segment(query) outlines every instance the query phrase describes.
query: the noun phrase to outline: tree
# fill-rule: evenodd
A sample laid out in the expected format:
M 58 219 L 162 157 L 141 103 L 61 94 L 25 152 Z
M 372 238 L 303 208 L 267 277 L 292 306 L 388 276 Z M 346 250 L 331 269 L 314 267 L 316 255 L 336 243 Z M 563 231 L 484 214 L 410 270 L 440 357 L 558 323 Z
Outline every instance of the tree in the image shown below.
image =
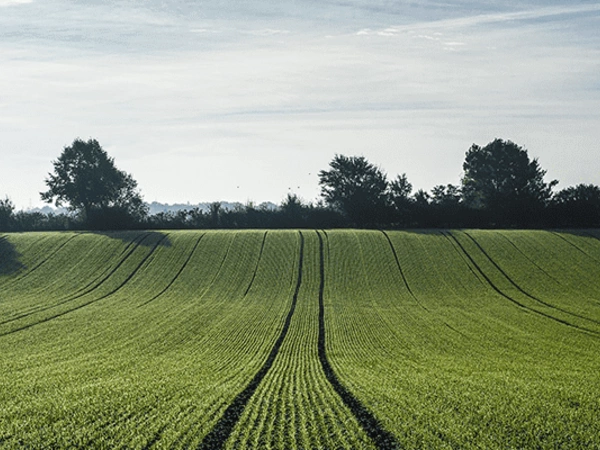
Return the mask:
M 221 218 L 223 214 L 222 209 L 222 205 L 219 201 L 210 203 L 209 208 L 209 213 L 210 223 L 213 228 L 218 228 L 221 222 Z
M 78 213 L 89 227 L 96 228 L 126 228 L 146 218 L 148 210 L 137 188 L 137 183 L 131 175 L 116 168 L 113 160 L 96 140 L 91 139 L 86 142 L 77 138 L 71 146 L 65 147 L 58 159 L 53 161 L 54 173 L 49 175 L 45 182 L 49 189 L 41 194 L 41 199 L 49 203 L 55 201 L 56 206 L 67 205 L 70 210 Z
M 343 155 L 335 155 L 330 164 L 330 170 L 323 170 L 319 172 L 319 183 L 321 187 L 321 195 L 329 206 L 345 215 L 352 223 L 361 226 L 371 224 L 380 223 L 382 218 L 387 214 L 388 204 L 388 184 L 385 173 L 380 169 L 372 164 L 364 157 L 347 157 Z
M 445 185 L 437 185 L 432 188 L 430 199 L 430 224 L 437 227 L 451 227 L 464 226 L 466 220 L 465 209 L 462 200 L 461 187 L 451 184 Z
M 306 221 L 305 206 L 297 195 L 293 193 L 288 193 L 286 197 L 281 204 L 279 210 L 281 217 L 282 225 L 288 228 L 296 227 L 304 227 Z
M 437 185 L 432 188 L 431 201 L 432 205 L 442 206 L 457 207 L 460 203 L 462 198 L 461 196 L 461 192 L 459 187 L 451 184 L 445 185 Z
M 573 187 L 569 187 L 562 190 L 555 195 L 552 200 L 552 209 L 553 220 L 557 226 L 596 227 L 600 226 L 600 187 L 592 184 L 580 184 Z
M 14 213 L 15 207 L 13 202 L 7 197 L 4 200 L 0 199 L 0 231 L 8 231 L 12 228 L 14 220 Z
M 413 187 L 409 181 L 405 173 L 401 174 L 403 175 L 398 175 L 389 185 L 389 190 L 391 198 L 394 203 L 398 203 L 399 202 L 403 204 L 410 201 L 410 195 L 412 191 Z
M 394 207 L 396 216 L 395 221 L 398 225 L 407 226 L 410 224 L 412 217 L 413 207 L 414 200 L 410 197 L 413 187 L 409 181 L 405 173 L 398 175 L 389 185 L 388 193 L 391 203 Z
M 465 161 L 463 165 L 464 175 L 462 182 L 462 191 L 465 204 L 472 208 L 486 210 L 492 223 L 496 225 L 528 225 L 534 222 L 550 199 L 552 194 L 552 189 L 558 181 L 544 182 L 546 171 L 542 170 L 537 159 L 530 160 L 527 151 L 513 142 L 496 139 L 483 148 L 475 144 L 467 151 Z

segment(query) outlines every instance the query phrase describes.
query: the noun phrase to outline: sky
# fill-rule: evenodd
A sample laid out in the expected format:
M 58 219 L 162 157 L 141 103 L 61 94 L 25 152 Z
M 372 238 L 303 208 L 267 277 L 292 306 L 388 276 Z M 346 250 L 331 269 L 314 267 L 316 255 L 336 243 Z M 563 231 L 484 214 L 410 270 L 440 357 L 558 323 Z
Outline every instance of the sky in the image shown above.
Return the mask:
M 214 201 L 281 202 L 291 192 L 308 202 L 319 200 L 318 171 L 326 169 L 335 154 L 364 156 L 393 178 L 405 172 L 415 189 L 430 190 L 435 184 L 459 184 L 465 153 L 473 143 L 484 145 L 498 137 L 524 146 L 547 172 L 546 180 L 559 179 L 558 189 L 581 183 L 600 183 L 600 1 L 531 0 L 279 0 L 0 0 L 0 198 L 9 197 L 19 210 L 43 206 L 39 193 L 46 189 L 44 181 L 61 152 L 77 138 L 98 140 L 120 169 L 132 174 L 147 202 L 177 203 Z

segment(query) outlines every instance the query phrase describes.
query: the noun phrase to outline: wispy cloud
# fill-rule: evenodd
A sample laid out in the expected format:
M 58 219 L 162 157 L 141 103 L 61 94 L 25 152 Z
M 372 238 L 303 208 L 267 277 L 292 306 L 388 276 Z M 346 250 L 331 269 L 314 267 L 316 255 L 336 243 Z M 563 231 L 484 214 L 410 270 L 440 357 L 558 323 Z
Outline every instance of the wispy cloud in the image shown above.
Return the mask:
M 290 32 L 289 30 L 273 29 L 267 28 L 269 29 L 264 29 L 254 30 L 250 31 L 250 34 L 258 36 L 269 36 L 285 34 L 289 34 Z
M 4 7 L 9 6 L 24 4 L 32 3 L 33 0 L 0 0 L 0 7 Z
M 450 19 L 420 22 L 388 28 L 382 31 L 392 30 L 397 33 L 398 32 L 423 29 L 433 29 L 456 28 L 472 27 L 485 24 L 532 20 L 556 17 L 559 16 L 600 12 L 600 4 L 587 5 L 547 7 L 515 12 L 508 12 L 493 14 L 482 14 Z
M 189 30 L 191 33 L 206 34 L 217 34 L 222 32 L 220 30 L 205 28 L 193 28 Z

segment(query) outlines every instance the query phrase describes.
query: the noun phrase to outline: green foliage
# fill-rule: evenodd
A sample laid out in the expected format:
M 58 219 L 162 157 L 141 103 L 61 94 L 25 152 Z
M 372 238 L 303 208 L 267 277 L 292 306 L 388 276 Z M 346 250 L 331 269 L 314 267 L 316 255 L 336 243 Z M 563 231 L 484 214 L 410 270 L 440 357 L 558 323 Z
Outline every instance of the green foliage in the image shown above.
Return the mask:
M 464 174 L 462 181 L 462 191 L 466 204 L 471 207 L 488 210 L 492 212 L 496 220 L 502 222 L 516 223 L 520 217 L 524 219 L 531 219 L 535 214 L 539 214 L 551 196 L 553 187 L 558 181 L 544 182 L 545 171 L 541 169 L 537 159 L 530 160 L 526 150 L 512 142 L 497 139 L 483 147 L 473 144 L 467 152 L 463 166 Z
M 550 210 L 559 223 L 559 226 L 567 227 L 572 226 L 595 227 L 600 226 L 600 187 L 590 184 L 580 184 L 576 186 L 566 188 L 554 195 Z
M 594 448 L 600 446 L 600 392 L 598 344 L 600 337 L 600 232 L 478 231 L 393 232 L 344 230 L 328 231 L 232 231 L 12 233 L 0 237 L 0 448 L 199 448 L 229 407 L 265 367 L 264 373 L 221 443 L 226 448 L 375 448 L 359 409 L 348 406 L 324 369 L 319 341 L 340 385 L 405 448 L 567 448 Z
M 459 205 L 462 199 L 461 194 L 460 188 L 451 184 L 445 185 L 438 185 L 432 188 L 431 203 L 438 206 L 455 206 Z
M 4 199 L 0 199 L 0 231 L 8 231 L 12 228 L 13 222 L 13 216 L 15 207 L 11 200 L 7 197 Z
M 41 199 L 49 203 L 54 201 L 57 206 L 68 205 L 71 210 L 79 212 L 90 225 L 96 228 L 108 228 L 117 227 L 122 228 L 128 221 L 133 222 L 142 220 L 147 213 L 147 207 L 137 189 L 137 182 L 127 173 L 119 170 L 115 167 L 113 158 L 109 157 L 96 140 L 91 139 L 86 142 L 80 139 L 76 139 L 71 146 L 65 147 L 58 159 L 53 162 L 54 170 L 45 181 L 50 190 L 41 193 Z
M 390 195 L 393 202 L 404 202 L 408 201 L 413 187 L 409 181 L 405 173 L 397 176 L 390 184 L 389 189 Z
M 349 157 L 342 155 L 336 155 L 330 163 L 330 170 L 323 170 L 319 172 L 319 183 L 321 187 L 321 194 L 327 204 L 343 213 L 354 223 L 360 226 L 379 222 L 384 214 L 388 203 L 388 184 L 385 173 L 380 169 L 372 164 L 364 157 Z

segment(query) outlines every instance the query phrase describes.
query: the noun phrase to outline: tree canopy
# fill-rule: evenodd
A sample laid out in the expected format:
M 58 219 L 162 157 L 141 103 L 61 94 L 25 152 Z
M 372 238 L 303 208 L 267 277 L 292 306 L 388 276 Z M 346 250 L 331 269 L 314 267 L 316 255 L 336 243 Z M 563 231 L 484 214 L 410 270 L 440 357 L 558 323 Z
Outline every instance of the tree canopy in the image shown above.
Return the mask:
M 327 204 L 345 215 L 354 224 L 360 226 L 377 223 L 382 217 L 388 205 L 388 184 L 385 173 L 362 156 L 358 157 L 353 156 L 336 155 L 330 163 L 330 169 L 319 171 L 319 183 L 321 187 L 321 194 Z
M 66 146 L 57 160 L 53 161 L 54 173 L 50 173 L 45 181 L 49 189 L 41 194 L 41 199 L 49 203 L 54 201 L 56 206 L 67 205 L 70 210 L 77 212 L 90 227 L 109 228 L 113 226 L 121 227 L 130 221 L 142 219 L 147 213 L 147 208 L 137 188 L 137 183 L 130 174 L 116 168 L 114 161 L 100 145 L 97 140 L 91 139 L 86 142 L 80 139 L 76 139 L 71 146 Z
M 558 181 L 544 182 L 546 171 L 542 170 L 537 159 L 530 160 L 527 151 L 513 142 L 496 139 L 482 148 L 474 143 L 467 152 L 463 166 L 464 174 L 462 181 L 462 193 L 466 205 L 472 208 L 485 210 L 491 213 L 491 218 L 496 224 L 503 225 L 506 221 L 521 224 L 530 223 L 552 196 L 552 189 Z

